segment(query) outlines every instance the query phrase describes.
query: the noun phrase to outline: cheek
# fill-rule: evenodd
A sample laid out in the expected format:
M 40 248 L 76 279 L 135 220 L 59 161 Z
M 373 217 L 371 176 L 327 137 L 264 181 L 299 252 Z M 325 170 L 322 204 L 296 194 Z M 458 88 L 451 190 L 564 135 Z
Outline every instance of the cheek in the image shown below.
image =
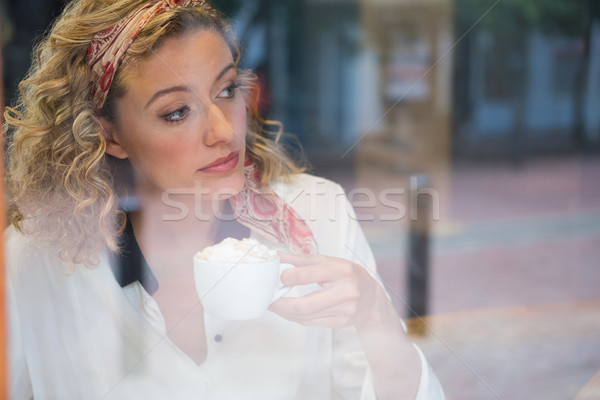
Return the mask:
M 130 125 L 123 126 L 125 134 L 123 135 L 122 146 L 127 151 L 129 160 L 133 168 L 140 174 L 146 176 L 152 176 L 163 171 L 169 170 L 169 167 L 176 165 L 178 160 L 182 160 L 189 150 L 189 146 L 177 140 L 167 140 L 168 136 L 158 135 L 153 131 L 151 126 L 147 126 L 142 124 Z
M 245 103 L 241 97 L 236 103 L 234 111 L 232 117 L 232 121 L 236 135 L 237 136 L 245 140 L 247 126 L 247 115 Z
M 173 156 L 185 150 L 185 146 L 180 143 L 173 141 L 164 140 L 146 135 L 146 137 L 142 139 L 138 137 L 127 143 L 129 150 L 130 158 L 133 158 L 136 163 L 149 163 L 151 164 L 163 159 L 173 159 Z
M 245 148 L 246 144 L 246 139 L 247 123 L 246 119 L 245 119 L 238 121 L 239 128 L 235 131 L 237 132 L 236 134 L 238 142 L 239 142 L 244 146 L 241 146 Z

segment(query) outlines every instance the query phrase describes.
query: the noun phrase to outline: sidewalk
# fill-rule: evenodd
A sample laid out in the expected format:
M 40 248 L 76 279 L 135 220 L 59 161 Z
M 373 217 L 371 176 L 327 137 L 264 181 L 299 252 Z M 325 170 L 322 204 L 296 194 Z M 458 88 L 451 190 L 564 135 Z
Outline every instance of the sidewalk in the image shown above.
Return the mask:
M 429 313 L 433 318 L 425 323 L 427 335 L 412 337 L 423 350 L 439 377 L 450 399 L 473 400 L 489 399 L 512 400 L 573 400 L 600 367 L 600 155 L 590 156 L 566 156 L 528 161 L 520 169 L 502 165 L 464 165 L 448 170 L 442 183 L 438 179 L 441 213 L 440 220 L 432 223 L 430 264 Z M 377 217 L 389 210 L 379 205 L 369 210 L 358 210 L 358 216 L 374 216 L 372 221 L 361 221 L 376 257 L 379 271 L 401 315 L 406 317 L 406 247 L 409 217 L 396 221 L 382 221 Z M 397 174 L 369 171 L 355 176 L 333 175 L 351 193 L 353 189 L 369 187 L 377 194 L 386 188 L 406 187 L 407 177 Z M 397 198 L 408 208 L 407 196 Z
M 434 314 L 483 308 L 600 299 L 600 155 L 590 156 L 564 156 L 530 161 L 518 168 L 505 165 L 463 165 L 447 171 L 440 193 L 441 220 L 432 222 L 430 280 L 430 313 Z M 380 216 L 391 211 L 378 202 L 374 208 L 357 207 L 357 215 L 375 254 L 379 271 L 388 286 L 401 301 L 405 301 L 406 243 L 410 216 L 394 221 L 382 221 Z M 341 183 L 350 195 L 367 188 L 377 195 L 387 188 L 404 188 L 408 193 L 406 176 L 375 170 L 354 174 L 322 168 L 316 172 Z M 408 209 L 408 194 L 392 198 Z M 365 200 L 357 195 L 354 200 Z

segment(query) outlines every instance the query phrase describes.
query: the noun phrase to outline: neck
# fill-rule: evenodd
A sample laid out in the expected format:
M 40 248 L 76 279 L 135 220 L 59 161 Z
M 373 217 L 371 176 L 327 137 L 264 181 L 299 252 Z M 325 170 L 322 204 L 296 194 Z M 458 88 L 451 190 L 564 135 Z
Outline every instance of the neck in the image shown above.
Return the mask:
M 139 188 L 137 193 L 139 201 L 138 210 L 131 212 L 132 224 L 143 253 L 151 253 L 158 245 L 165 251 L 175 251 L 193 254 L 206 246 L 214 243 L 221 221 L 221 217 L 227 200 L 213 201 L 203 201 L 192 193 L 180 194 L 167 194 L 161 191 Z

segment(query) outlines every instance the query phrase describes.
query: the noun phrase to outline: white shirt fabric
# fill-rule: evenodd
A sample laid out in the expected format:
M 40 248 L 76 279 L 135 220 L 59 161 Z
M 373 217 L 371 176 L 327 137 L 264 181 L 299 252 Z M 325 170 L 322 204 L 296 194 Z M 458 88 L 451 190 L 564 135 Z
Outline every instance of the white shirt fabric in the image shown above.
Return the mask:
M 323 399 L 336 398 L 370 400 L 376 398 L 367 361 L 354 328 L 335 329 L 306 327 L 285 320 L 270 312 L 255 320 L 236 322 L 205 316 L 208 357 L 201 365 L 197 365 L 169 340 L 162 315 L 155 301 L 137 281 L 121 289 L 111 270 L 108 253 L 102 254 L 99 267 L 91 269 L 78 265 L 66 265 L 58 260 L 56 249 L 36 245 L 31 239 L 10 228 L 5 232 L 9 315 L 10 391 L 12 399 L 58 400 L 103 399 L 191 399 L 227 400 L 250 399 Z M 327 180 L 303 174 L 292 177 L 292 182 L 273 185 L 273 189 L 288 202 L 309 225 L 317 242 L 319 253 L 348 259 L 366 268 L 378 280 L 372 253 L 341 187 Z M 439 383 L 420 351 L 421 377 L 417 400 L 436 400 L 445 398 Z M 299 296 L 318 289 L 317 284 L 292 288 L 286 296 Z M 282 248 L 253 232 L 251 236 L 273 248 Z

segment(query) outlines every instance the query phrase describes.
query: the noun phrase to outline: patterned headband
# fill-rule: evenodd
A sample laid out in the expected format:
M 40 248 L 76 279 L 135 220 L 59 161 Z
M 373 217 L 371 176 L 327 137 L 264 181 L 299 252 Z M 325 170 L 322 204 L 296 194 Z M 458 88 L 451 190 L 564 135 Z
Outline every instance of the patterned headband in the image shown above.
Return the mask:
M 129 16 L 116 24 L 98 33 L 93 37 L 87 52 L 87 61 L 92 73 L 92 100 L 96 113 L 100 112 L 104 104 L 113 79 L 125 53 L 133 41 L 152 18 L 166 10 L 179 7 L 197 7 L 201 6 L 212 15 L 216 16 L 216 11 L 203 0 L 162 0 L 157 2 L 146 4 Z

